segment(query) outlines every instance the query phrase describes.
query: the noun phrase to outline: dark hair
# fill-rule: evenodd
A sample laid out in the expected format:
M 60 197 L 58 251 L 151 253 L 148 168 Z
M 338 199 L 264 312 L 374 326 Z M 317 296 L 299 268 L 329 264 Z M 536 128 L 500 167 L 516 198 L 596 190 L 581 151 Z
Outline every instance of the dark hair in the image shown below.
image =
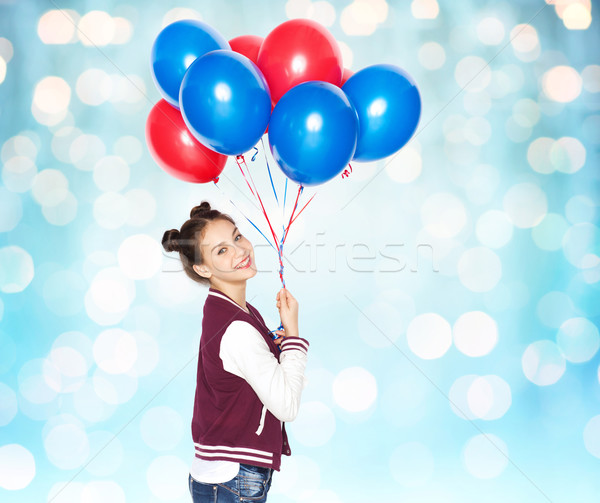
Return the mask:
M 200 205 L 193 208 L 190 213 L 190 218 L 182 225 L 180 230 L 174 229 L 165 231 L 162 240 L 162 245 L 166 252 L 178 251 L 185 272 L 191 279 L 202 284 L 210 285 L 209 279 L 201 276 L 193 269 L 193 265 L 202 265 L 203 259 L 200 243 L 204 237 L 205 228 L 209 222 L 219 219 L 226 220 L 235 225 L 234 221 L 230 216 L 210 207 L 210 203 L 206 201 L 202 201 Z

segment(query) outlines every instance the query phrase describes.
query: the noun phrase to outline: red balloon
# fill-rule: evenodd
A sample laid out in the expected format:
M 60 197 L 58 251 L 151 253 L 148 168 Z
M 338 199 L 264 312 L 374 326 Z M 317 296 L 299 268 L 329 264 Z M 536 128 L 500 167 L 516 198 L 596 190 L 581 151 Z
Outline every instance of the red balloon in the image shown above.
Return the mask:
M 268 82 L 273 104 L 276 104 L 283 94 L 296 85 L 307 81 L 316 80 L 324 81 L 339 86 L 341 81 L 343 66 L 341 52 L 335 39 L 330 32 L 317 22 L 306 19 L 294 19 L 282 23 L 269 33 L 261 45 L 258 57 L 258 66 Z
M 227 156 L 215 152 L 198 142 L 187 128 L 180 112 L 164 100 L 160 100 L 152 109 L 147 119 L 145 132 L 147 145 L 153 158 L 165 172 L 181 180 L 194 183 L 206 183 L 212 181 L 223 171 L 227 160 Z
M 340 87 L 344 85 L 347 80 L 354 74 L 354 72 L 346 68 L 344 68 L 342 78 L 340 85 Z
M 264 39 L 261 37 L 253 35 L 244 35 L 233 38 L 229 42 L 232 50 L 247 57 L 256 64 L 257 64 L 259 50 Z

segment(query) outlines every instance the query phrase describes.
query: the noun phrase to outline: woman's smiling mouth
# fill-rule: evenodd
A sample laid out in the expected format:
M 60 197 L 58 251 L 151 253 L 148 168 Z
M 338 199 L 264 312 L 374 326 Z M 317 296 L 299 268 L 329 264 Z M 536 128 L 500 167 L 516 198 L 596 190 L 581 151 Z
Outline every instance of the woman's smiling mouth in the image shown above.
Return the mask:
M 236 265 L 236 269 L 241 269 L 249 267 L 251 261 L 250 260 L 250 256 L 249 256 L 237 266 Z

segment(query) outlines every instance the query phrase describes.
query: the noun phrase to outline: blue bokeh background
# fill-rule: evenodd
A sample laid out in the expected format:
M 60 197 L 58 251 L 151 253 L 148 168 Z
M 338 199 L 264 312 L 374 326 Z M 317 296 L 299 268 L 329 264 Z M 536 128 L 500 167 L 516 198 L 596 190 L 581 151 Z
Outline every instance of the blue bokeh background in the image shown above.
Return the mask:
M 284 249 L 285 284 L 300 302 L 300 330 L 311 343 L 302 407 L 296 420 L 288 424 L 292 454 L 274 476 L 269 502 L 595 502 L 600 494 L 600 247 L 599 212 L 600 78 L 597 4 L 585 0 L 497 2 L 345 0 L 127 2 L 48 0 L 0 2 L 0 502 L 190 502 L 186 478 L 194 451 L 190 428 L 205 288 L 185 277 L 177 257 L 165 253 L 159 243 L 165 230 L 179 227 L 202 199 L 232 216 L 255 246 L 259 274 L 248 283 L 247 298 L 275 329 L 279 324 L 274 296 L 280 287 L 278 255 L 246 219 L 250 219 L 269 237 L 267 224 L 234 159 L 230 159 L 217 185 L 190 185 L 170 177 L 152 160 L 143 139 L 146 116 L 160 97 L 151 79 L 149 58 L 152 42 L 163 26 L 182 17 L 208 22 L 228 39 L 245 34 L 264 35 L 288 18 L 309 17 L 326 25 L 340 43 L 346 67 L 354 71 L 377 62 L 399 65 L 416 80 L 424 106 L 416 135 L 397 155 L 372 163 L 353 163 L 351 174 L 301 192 L 300 207 L 316 195 L 290 229 Z M 277 232 L 290 215 L 298 186 L 286 180 L 268 153 L 267 137 L 245 159 Z M 279 198 L 274 197 L 266 160 Z

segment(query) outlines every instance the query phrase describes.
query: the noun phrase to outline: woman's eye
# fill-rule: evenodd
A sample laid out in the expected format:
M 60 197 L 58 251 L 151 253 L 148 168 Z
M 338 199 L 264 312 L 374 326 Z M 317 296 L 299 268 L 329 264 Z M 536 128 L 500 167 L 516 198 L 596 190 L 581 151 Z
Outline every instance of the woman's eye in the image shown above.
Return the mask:
M 236 239 L 237 242 L 237 238 L 241 238 L 243 236 L 240 234 L 238 234 L 235 239 Z M 219 250 L 218 253 L 219 254 L 221 254 L 221 251 L 225 250 L 225 248 L 223 248 Z

